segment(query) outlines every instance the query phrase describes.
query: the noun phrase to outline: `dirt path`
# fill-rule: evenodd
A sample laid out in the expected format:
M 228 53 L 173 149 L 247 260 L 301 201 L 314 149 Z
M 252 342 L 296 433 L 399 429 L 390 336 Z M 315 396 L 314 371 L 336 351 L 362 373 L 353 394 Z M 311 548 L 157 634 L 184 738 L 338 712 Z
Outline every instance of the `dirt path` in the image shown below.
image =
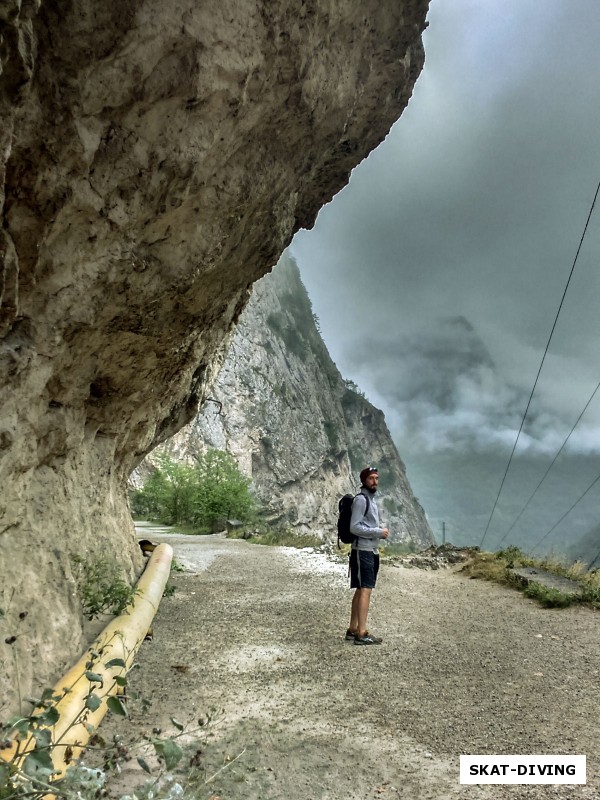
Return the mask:
M 164 599 L 155 620 L 153 641 L 142 644 L 131 685 L 153 703 L 146 715 L 133 708 L 130 721 L 106 720 L 101 729 L 106 739 L 117 731 L 128 739 L 158 728 L 174 732 L 171 717 L 186 723 L 213 716 L 201 731 L 197 762 L 203 771 L 194 798 L 318 800 L 363 800 L 367 798 L 433 798 L 600 798 L 600 717 L 598 699 L 600 659 L 600 614 L 587 609 L 545 610 L 513 591 L 446 572 L 424 572 L 385 565 L 373 601 L 370 629 L 386 637 L 382 647 L 359 647 L 343 640 L 351 595 L 344 565 L 328 562 L 324 556 L 285 548 L 269 548 L 215 536 L 166 538 L 174 545 L 175 559 L 193 572 L 174 574 L 175 594 Z M 588 786 L 459 786 L 459 754 L 587 754 Z M 134 758 L 109 788 L 114 796 L 128 791 L 144 776 Z M 226 765 L 213 781 L 202 783 Z

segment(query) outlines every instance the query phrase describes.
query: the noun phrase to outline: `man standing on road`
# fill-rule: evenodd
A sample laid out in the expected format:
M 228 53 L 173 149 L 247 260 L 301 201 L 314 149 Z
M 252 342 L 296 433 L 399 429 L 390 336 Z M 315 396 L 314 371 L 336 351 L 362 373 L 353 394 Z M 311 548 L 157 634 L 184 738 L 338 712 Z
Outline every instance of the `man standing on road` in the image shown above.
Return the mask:
M 350 587 L 356 589 L 352 602 L 350 625 L 346 633 L 346 640 L 354 640 L 355 645 L 368 645 L 381 644 L 382 639 L 369 633 L 367 629 L 367 619 L 372 591 L 375 586 L 379 567 L 379 554 L 378 547 L 380 539 L 386 539 L 389 535 L 388 529 L 379 527 L 379 517 L 375 496 L 378 486 L 378 469 L 369 465 L 360 472 L 361 490 L 353 501 L 350 525 L 350 532 L 355 536 L 350 555 Z

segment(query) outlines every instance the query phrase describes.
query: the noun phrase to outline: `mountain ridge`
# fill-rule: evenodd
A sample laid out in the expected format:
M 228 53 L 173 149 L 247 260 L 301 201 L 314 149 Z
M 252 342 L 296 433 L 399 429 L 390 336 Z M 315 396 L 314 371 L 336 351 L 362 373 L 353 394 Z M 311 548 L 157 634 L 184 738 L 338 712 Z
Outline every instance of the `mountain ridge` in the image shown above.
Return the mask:
M 288 527 L 301 533 L 310 531 L 325 539 L 334 532 L 339 495 L 358 489 L 358 473 L 367 464 L 375 463 L 380 471 L 380 514 L 391 532 L 390 540 L 425 548 L 434 541 L 424 510 L 412 492 L 404 464 L 392 440 L 382 411 L 374 407 L 352 382 L 343 379 L 318 331 L 318 322 L 294 260 L 286 252 L 273 272 L 256 284 L 250 301 L 243 313 L 220 372 L 209 393 L 211 402 L 205 403 L 196 419 L 160 448 L 176 459 L 190 459 L 193 453 L 212 447 L 232 453 L 242 472 L 250 478 L 265 517 L 271 525 Z

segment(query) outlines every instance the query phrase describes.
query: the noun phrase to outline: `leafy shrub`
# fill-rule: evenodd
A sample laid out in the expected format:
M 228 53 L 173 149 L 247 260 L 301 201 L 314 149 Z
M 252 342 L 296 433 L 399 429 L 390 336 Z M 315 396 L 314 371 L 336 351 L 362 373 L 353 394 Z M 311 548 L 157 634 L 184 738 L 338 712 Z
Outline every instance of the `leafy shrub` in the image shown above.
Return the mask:
M 582 596 L 583 601 L 589 603 L 596 608 L 600 608 L 600 586 L 597 585 L 595 586 L 588 583 L 585 584 L 583 589 Z
M 193 516 L 193 507 L 195 488 L 195 471 L 193 466 L 176 462 L 168 456 L 158 456 L 158 466 L 147 479 L 142 489 L 137 491 L 132 499 L 137 513 L 143 511 L 142 516 L 158 519 L 165 524 L 172 524 L 191 521 Z
M 197 523 L 213 524 L 220 518 L 228 519 L 234 518 L 244 521 L 251 517 L 255 509 L 254 499 L 249 489 L 250 480 L 241 473 L 235 459 L 228 453 L 216 450 L 210 450 L 205 454 L 197 459 L 196 470 L 197 479 L 193 510 L 193 521 Z
M 273 451 L 274 447 L 273 441 L 270 437 L 265 435 L 261 438 L 261 442 L 266 452 L 270 452 Z
M 349 379 L 343 379 L 343 383 L 346 389 L 354 395 L 357 396 L 355 402 L 357 402 L 361 397 L 363 400 L 367 398 L 366 397 L 365 393 L 361 390 L 355 382 Z
M 342 395 L 341 400 L 341 404 L 344 411 L 349 416 L 360 413 L 359 412 L 364 405 L 360 395 L 356 392 L 347 388 Z
M 495 553 L 495 557 L 498 559 L 503 559 L 509 561 L 520 561 L 524 558 L 524 554 L 522 552 L 518 547 L 514 546 L 508 546 L 508 547 Z
M 285 326 L 282 336 L 287 351 L 295 355 L 303 362 L 305 362 L 310 352 L 309 344 L 299 331 L 289 326 Z
M 91 620 L 104 613 L 119 615 L 131 604 L 137 591 L 124 580 L 118 565 L 114 562 L 103 559 L 92 561 L 84 561 L 78 556 L 74 556 L 72 560 L 75 567 L 75 575 L 79 591 L 84 616 Z
M 142 787 L 140 796 L 160 798 L 181 797 L 180 793 L 161 792 L 157 790 L 161 778 L 176 767 L 184 755 L 184 749 L 176 742 L 178 738 L 199 732 L 185 730 L 182 724 L 170 718 L 178 733 L 170 737 L 146 736 L 143 741 L 135 742 L 130 748 L 124 745 L 120 737 L 114 737 L 113 743 L 108 744 L 97 733 L 89 743 L 103 755 L 104 768 L 91 768 L 74 762 L 69 765 L 70 755 L 65 757 L 66 771 L 62 777 L 54 770 L 53 755 L 56 751 L 63 753 L 65 745 L 61 741 L 72 728 L 82 724 L 88 727 L 89 716 L 105 702 L 109 711 L 121 717 L 128 716 L 128 705 L 136 700 L 136 692 L 127 692 L 128 678 L 124 671 L 127 665 L 122 658 L 115 658 L 106 663 L 106 667 L 120 668 L 121 674 L 115 676 L 110 685 L 104 685 L 102 678 L 95 672 L 102 655 L 93 651 L 81 677 L 89 680 L 89 689 L 78 712 L 69 720 L 64 732 L 57 741 L 51 731 L 62 716 L 57 706 L 71 689 L 65 688 L 61 694 L 55 694 L 52 688 L 45 689 L 40 698 L 30 700 L 32 710 L 27 714 L 20 713 L 0 725 L 0 742 L 7 746 L 4 759 L 0 759 L 0 800 L 44 800 L 49 797 L 55 797 L 59 800 L 89 800 L 108 796 L 105 787 L 108 769 L 113 768 L 119 771 L 122 763 L 130 759 L 137 748 L 141 749 L 150 741 L 159 760 L 158 774 L 152 775 L 152 782 Z M 137 757 L 138 764 L 148 773 L 153 773 L 143 757 Z M 141 698 L 142 710 L 149 702 Z M 18 742 L 17 746 L 8 750 L 13 742 Z
M 141 489 L 135 493 L 135 503 L 132 508 L 145 509 L 145 516 L 170 525 L 189 525 L 202 530 L 210 529 L 220 519 L 234 518 L 244 521 L 250 518 L 255 509 L 255 502 L 249 488 L 250 481 L 240 471 L 234 458 L 228 453 L 217 450 L 210 450 L 205 454 L 196 456 L 194 465 L 179 463 L 167 456 L 160 456 L 158 466 Z
M 543 607 L 550 608 L 554 607 L 561 608 L 567 607 L 574 602 L 574 597 L 554 588 L 544 586 L 532 582 L 527 585 L 523 591 L 525 595 L 537 600 Z

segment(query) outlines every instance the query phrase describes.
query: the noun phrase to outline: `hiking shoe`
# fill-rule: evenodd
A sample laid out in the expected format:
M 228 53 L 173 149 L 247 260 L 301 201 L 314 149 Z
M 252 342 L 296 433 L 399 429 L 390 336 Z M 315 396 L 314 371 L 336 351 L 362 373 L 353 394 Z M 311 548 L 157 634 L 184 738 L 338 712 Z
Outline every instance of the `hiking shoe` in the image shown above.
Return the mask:
M 347 629 L 345 636 L 345 640 L 350 641 L 354 641 L 356 634 L 349 629 Z
M 355 645 L 378 645 L 382 644 L 383 639 L 381 637 L 377 637 L 369 633 L 362 637 L 355 635 L 354 640 Z

